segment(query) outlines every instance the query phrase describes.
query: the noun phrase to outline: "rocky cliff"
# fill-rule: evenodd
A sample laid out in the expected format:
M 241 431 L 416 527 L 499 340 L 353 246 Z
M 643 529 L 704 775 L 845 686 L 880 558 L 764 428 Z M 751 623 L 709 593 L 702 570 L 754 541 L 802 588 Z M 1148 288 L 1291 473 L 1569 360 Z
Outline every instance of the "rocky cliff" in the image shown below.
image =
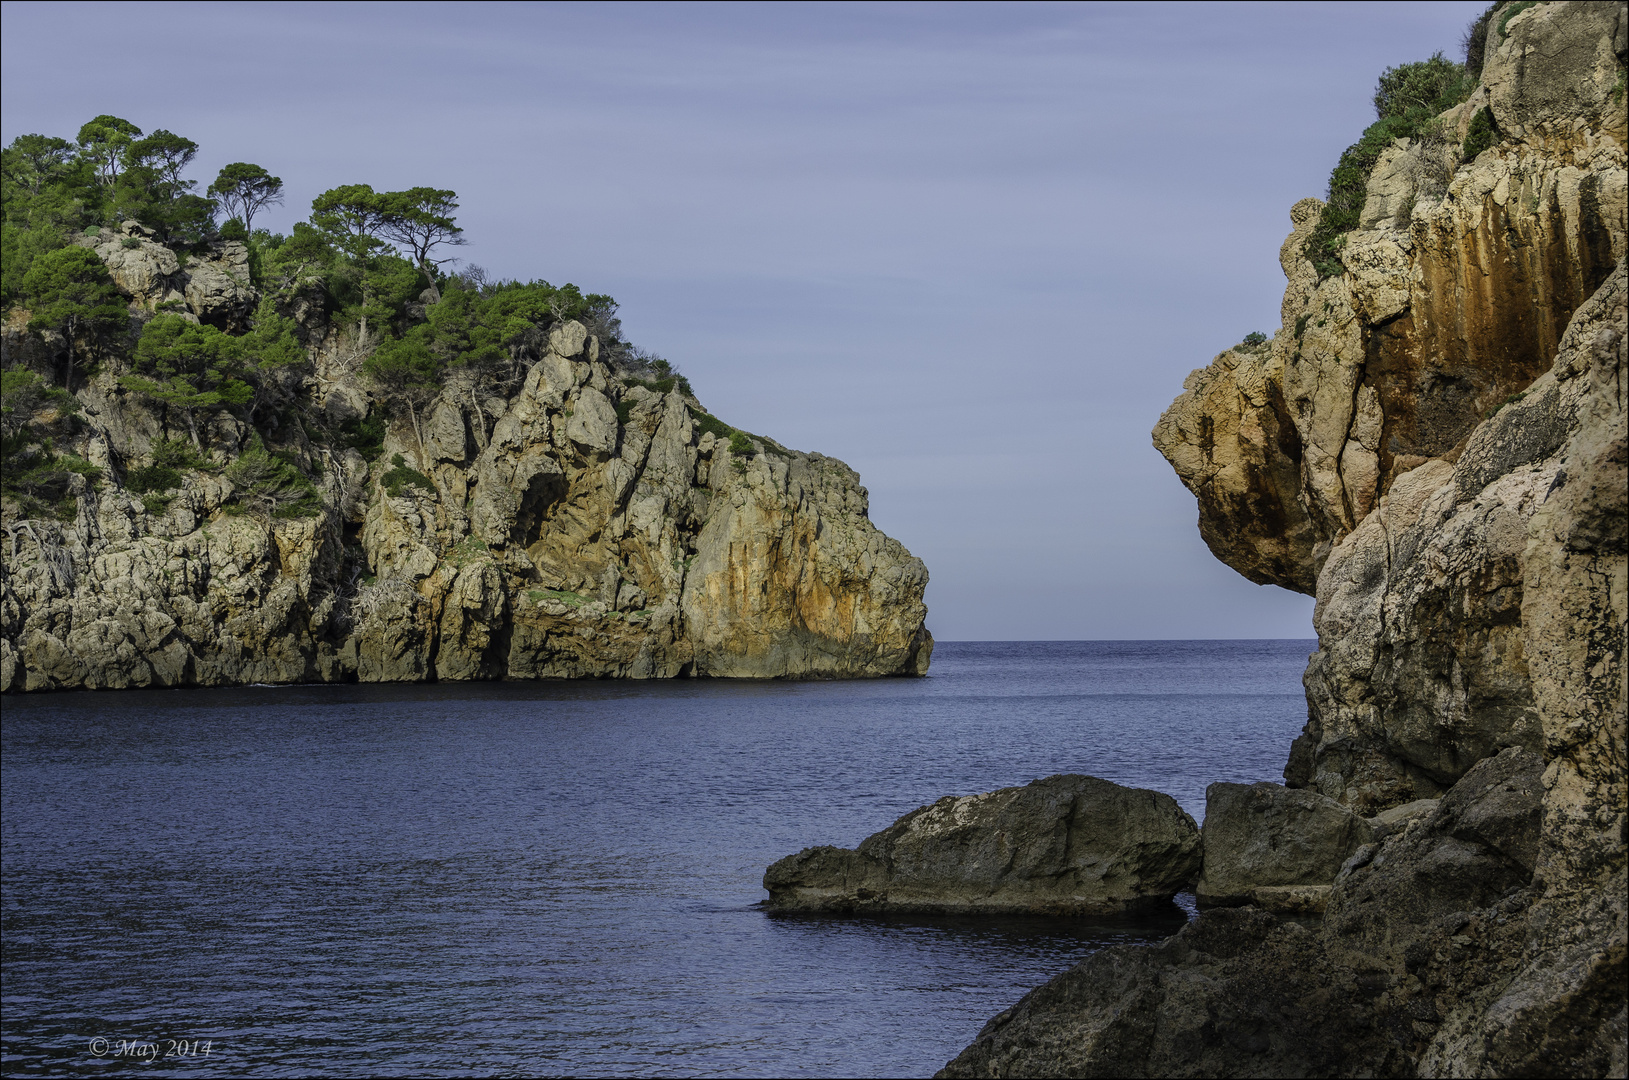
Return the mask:
M 577 320 L 545 326 L 514 390 L 503 397 L 456 377 L 416 413 L 391 425 L 374 459 L 315 436 L 317 427 L 362 419 L 374 410 L 357 334 L 302 298 L 295 304 L 310 361 L 291 367 L 282 410 L 251 425 L 224 407 L 204 418 L 202 444 L 210 460 L 161 497 L 139 497 L 125 485 L 165 437 L 176 437 L 175 419 L 121 385 L 115 359 L 78 391 L 79 416 L 52 429 L 101 476 L 77 476 L 60 516 L 27 515 L 16 500 L 7 501 L 0 579 L 0 689 L 25 690 L 293 682 L 586 677 L 851 677 L 925 673 L 933 642 L 924 626 L 926 567 L 868 521 L 867 492 L 844 463 L 758 437 L 725 439 L 685 384 L 632 377 L 601 355 L 601 341 Z M 255 310 L 243 244 L 225 243 L 185 264 L 132 223 L 112 239 L 89 240 L 139 318 L 164 307 L 227 328 Z M 302 517 L 256 512 L 243 501 L 241 460 L 259 440 L 313 479 L 320 507 Z M 7 366 L 28 361 L 32 344 L 16 324 L 7 328 Z
M 1285 785 L 1364 816 L 1369 825 L 1327 885 L 1295 884 L 1327 894 L 1327 915 L 1298 921 L 1268 914 L 1253 881 L 1227 882 L 1212 853 L 1250 850 L 1252 837 L 1223 837 L 1219 803 L 1248 794 L 1213 791 L 1204 847 L 1212 898 L 1249 906 L 1213 909 L 1159 948 L 1105 950 L 994 1019 L 944 1075 L 1625 1075 L 1626 898 L 1626 626 L 1629 622 L 1629 477 L 1626 473 L 1625 63 L 1629 58 L 1629 20 L 1621 3 L 1549 3 L 1496 10 L 1479 88 L 1441 121 L 1448 138 L 1398 141 L 1371 172 L 1361 227 L 1346 238 L 1342 272 L 1325 278 L 1302 251 L 1325 207 L 1314 199 L 1297 203 L 1281 259 L 1288 280 L 1281 327 L 1270 343 L 1232 348 L 1193 376 L 1154 430 L 1154 441 L 1199 500 L 1201 532 L 1216 555 L 1252 580 L 1315 594 L 1319 646 L 1306 674 L 1309 723 L 1290 751 Z M 1457 154 L 1478 110 L 1490 111 L 1497 139 L 1468 162 Z M 1232 813 L 1229 829 L 1252 829 L 1248 815 Z

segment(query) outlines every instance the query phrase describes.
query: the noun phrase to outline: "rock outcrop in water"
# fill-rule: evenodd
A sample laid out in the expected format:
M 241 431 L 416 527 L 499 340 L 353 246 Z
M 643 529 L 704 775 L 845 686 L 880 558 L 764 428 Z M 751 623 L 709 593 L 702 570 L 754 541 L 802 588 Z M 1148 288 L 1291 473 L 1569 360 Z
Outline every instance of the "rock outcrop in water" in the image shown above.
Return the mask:
M 261 435 L 225 409 L 204 418 L 203 443 L 215 466 L 189 472 L 163 497 L 140 496 L 126 486 L 175 421 L 121 384 L 113 361 L 76 395 L 83 408 L 65 441 L 102 474 L 98 485 L 73 474 L 64 519 L 27 515 L 8 499 L 0 580 L 0 690 L 307 682 L 695 676 L 818 678 L 924 674 L 933 644 L 924 622 L 925 565 L 869 522 L 867 492 L 844 463 L 738 433 L 723 438 L 683 381 L 630 378 L 600 357 L 600 341 L 577 320 L 554 324 L 510 397 L 486 396 L 455 378 L 409 422 L 395 423 L 371 463 L 356 450 L 318 441 L 300 411 L 352 422 L 376 407 L 357 368 L 357 340 L 317 311 L 304 314 L 314 359 L 271 429 L 278 455 L 316 478 L 314 511 L 302 517 L 244 512 L 242 475 L 233 468 Z M 183 303 L 195 319 L 231 322 L 252 305 L 241 243 L 186 267 L 131 222 L 124 237 L 95 246 L 135 310 Z M 12 326 L 6 340 L 10 363 L 34 346 Z
M 1363 227 L 1347 239 L 1344 274 L 1322 280 L 1301 251 L 1323 205 L 1299 202 L 1282 256 L 1288 280 L 1282 327 L 1270 345 L 1231 350 L 1194 376 L 1155 430 L 1155 442 L 1199 499 L 1201 531 L 1215 554 L 1249 578 L 1315 594 L 1319 647 L 1305 676 L 1310 720 L 1288 755 L 1286 785 L 1362 816 L 1371 834 L 1329 880 L 1323 921 L 1282 920 L 1258 905 L 1211 909 L 1163 946 L 1105 950 L 998 1015 L 942 1075 L 1625 1076 L 1629 931 L 1625 707 L 1629 616 L 1629 477 L 1626 472 L 1625 72 L 1629 23 L 1621 3 L 1552 3 L 1494 13 L 1481 88 L 1445 121 L 1462 136 L 1477 108 L 1491 109 L 1500 141 L 1454 171 L 1440 194 L 1415 181 L 1429 172 L 1421 147 L 1397 144 L 1372 173 Z M 1232 860 L 1286 838 L 1287 818 L 1235 813 Z
M 805 849 L 770 866 L 764 877 L 771 910 L 846 913 L 1017 913 L 1055 915 L 1111 914 L 1168 901 L 1191 882 L 1201 863 L 1198 827 L 1170 796 L 1082 775 L 1062 775 L 979 795 L 946 798 L 917 809 L 861 843 L 857 850 L 823 847 Z

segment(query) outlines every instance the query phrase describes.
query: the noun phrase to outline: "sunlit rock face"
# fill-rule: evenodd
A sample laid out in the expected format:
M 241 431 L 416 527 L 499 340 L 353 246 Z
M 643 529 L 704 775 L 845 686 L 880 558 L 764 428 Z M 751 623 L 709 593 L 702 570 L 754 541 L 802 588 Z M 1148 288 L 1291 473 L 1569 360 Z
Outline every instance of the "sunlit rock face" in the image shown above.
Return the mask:
M 1511 744 L 1538 749 L 1542 733 L 1526 658 L 1523 604 L 1528 528 L 1563 465 L 1590 380 L 1569 373 L 1606 360 L 1579 360 L 1622 326 L 1611 277 L 1626 251 L 1625 109 L 1618 86 L 1627 40 L 1621 5 L 1542 4 L 1511 17 L 1472 98 L 1439 118 L 1446 137 L 1433 144 L 1402 139 L 1381 157 L 1370 178 L 1362 226 L 1346 238 L 1343 274 L 1322 279 L 1302 250 L 1324 208 L 1316 199 L 1297 202 L 1279 259 L 1287 279 L 1281 326 L 1270 342 L 1234 347 L 1194 374 L 1154 429 L 1154 442 L 1198 499 L 1201 534 L 1217 556 L 1250 579 L 1316 595 L 1320 649 L 1307 674 L 1310 721 L 1286 775 L 1366 814 L 1441 793 L 1478 760 Z M 1473 117 L 1485 108 L 1495 117 L 1501 140 L 1466 163 L 1458 151 Z
M 558 326 L 512 398 L 480 397 L 456 382 L 387 436 L 383 455 L 370 466 L 355 452 L 305 447 L 321 480 L 322 513 L 290 520 L 227 512 L 233 485 L 220 474 L 197 473 L 158 511 L 113 483 L 79 489 L 76 521 L 11 524 L 0 605 L 0 686 L 9 689 L 361 680 L 704 676 L 810 678 L 924 674 L 933 646 L 922 598 L 928 574 L 922 562 L 869 523 L 866 491 L 843 463 L 755 437 L 747 449 L 698 430 L 699 404 L 676 388 L 663 393 L 615 376 L 584 326 Z M 139 465 L 161 433 L 160 419 L 108 376 L 87 387 L 86 457 Z M 344 364 L 344 343 L 331 337 L 320 346 L 312 394 L 328 409 L 353 413 L 366 396 Z M 248 429 L 225 416 L 205 429 L 204 448 L 228 461 L 246 445 Z M 406 484 L 385 483 L 398 457 L 418 478 Z
M 1280 258 L 1287 280 L 1280 329 L 1269 344 L 1232 348 L 1195 375 L 1155 428 L 1153 441 L 1199 498 L 1201 533 L 1218 557 L 1249 578 L 1311 594 L 1331 546 L 1367 515 L 1400 475 L 1435 457 L 1453 458 L 1482 417 L 1550 369 L 1571 316 L 1603 283 L 1626 248 L 1625 107 L 1616 90 L 1624 48 L 1624 16 L 1610 4 L 1550 4 L 1520 12 L 1489 54 L 1477 94 L 1442 117 L 1446 140 L 1434 147 L 1403 140 L 1382 158 L 1370 179 L 1363 228 L 1348 235 L 1341 276 L 1322 279 L 1302 250 L 1324 207 L 1312 198 L 1296 203 Z M 1474 114 L 1485 107 L 1495 116 L 1504 141 L 1461 165 L 1457 151 Z

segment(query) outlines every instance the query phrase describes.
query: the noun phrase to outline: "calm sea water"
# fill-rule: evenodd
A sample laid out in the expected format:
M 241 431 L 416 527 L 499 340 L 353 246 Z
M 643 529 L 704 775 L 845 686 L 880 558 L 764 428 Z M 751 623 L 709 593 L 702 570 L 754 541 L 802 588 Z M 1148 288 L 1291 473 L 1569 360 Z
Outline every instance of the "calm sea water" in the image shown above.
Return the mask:
M 1207 782 L 1276 779 L 1306 712 L 1299 681 L 1312 641 L 941 643 L 928 679 L 827 683 L 521 683 L 84 693 L 6 698 L 3 716 L 3 1071 L 8 1075 L 928 1075 L 957 1053 L 989 1017 L 1103 944 L 1165 936 L 1186 912 L 1109 925 L 1029 920 L 859 920 L 771 917 L 758 907 L 765 865 L 810 844 L 852 845 L 922 803 L 1072 771 L 1166 791 L 1199 818 Z

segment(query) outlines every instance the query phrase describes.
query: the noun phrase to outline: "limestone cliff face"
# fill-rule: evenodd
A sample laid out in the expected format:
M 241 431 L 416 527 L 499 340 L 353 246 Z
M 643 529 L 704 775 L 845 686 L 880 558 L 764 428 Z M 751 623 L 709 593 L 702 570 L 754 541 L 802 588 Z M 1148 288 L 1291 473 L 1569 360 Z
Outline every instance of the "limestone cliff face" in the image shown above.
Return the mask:
M 1545 492 L 1528 490 L 1571 436 L 1581 383 L 1551 371 L 1570 324 L 1576 347 L 1613 322 L 1607 293 L 1582 323 L 1574 319 L 1629 249 L 1624 105 L 1613 96 L 1629 43 L 1629 19 L 1617 3 L 1552 3 L 1519 12 L 1490 51 L 1477 94 L 1443 117 L 1449 145 L 1396 144 L 1371 174 L 1362 228 L 1349 235 L 1342 257 L 1347 273 L 1322 280 L 1301 250 L 1323 207 L 1316 199 L 1296 203 L 1280 260 L 1288 280 L 1281 328 L 1269 345 L 1235 347 L 1195 374 L 1154 430 L 1154 441 L 1199 500 L 1201 532 L 1216 555 L 1251 579 L 1317 595 L 1320 651 L 1308 673 L 1310 722 L 1286 776 L 1369 813 L 1440 793 L 1476 761 L 1506 745 L 1539 746 L 1539 726 L 1522 646 L 1525 531 Z M 1473 115 L 1490 108 L 1504 141 L 1460 166 L 1456 148 Z
M 1280 329 L 1267 348 L 1229 350 L 1195 375 L 1155 428 L 1154 441 L 1200 500 L 1200 531 L 1218 557 L 1252 580 L 1312 594 L 1331 546 L 1369 513 L 1398 476 L 1430 459 L 1455 456 L 1481 417 L 1548 370 L 1572 313 L 1599 287 L 1627 247 L 1624 105 L 1614 95 L 1629 32 L 1621 4 L 1554 2 L 1525 10 L 1509 21 L 1506 37 L 1490 50 L 1478 93 L 1444 117 L 1448 146 L 1402 142 L 1382 158 L 1371 177 L 1361 230 L 1350 234 L 1342 257 L 1347 273 L 1322 280 L 1301 249 L 1323 210 L 1314 198 L 1297 202 L 1279 259 L 1288 280 Z M 1459 167 L 1457 151 L 1472 116 L 1489 107 L 1505 140 Z
M 1322 923 L 1280 921 L 1257 896 L 1243 909 L 1213 909 L 1161 947 L 1105 950 L 994 1019 L 943 1075 L 1228 1075 L 1625 1075 L 1628 828 L 1625 715 L 1629 700 L 1629 280 L 1625 266 L 1625 109 L 1613 93 L 1629 55 L 1623 4 L 1549 3 L 1521 10 L 1494 36 L 1478 96 L 1445 118 L 1461 136 L 1477 108 L 1492 108 L 1503 141 L 1463 166 L 1426 146 L 1395 145 L 1371 174 L 1363 228 L 1347 239 L 1344 274 L 1321 281 L 1300 251 L 1323 206 L 1301 201 L 1281 257 L 1288 280 L 1282 327 L 1269 347 L 1233 349 L 1194 376 L 1154 431 L 1155 441 L 1199 499 L 1201 529 L 1215 554 L 1252 579 L 1315 594 L 1319 647 L 1305 675 L 1310 720 L 1291 750 L 1285 783 L 1366 816 L 1375 829 L 1333 876 Z M 1206 881 L 1213 877 L 1210 816 L 1206 816 Z
M 6 690 L 333 681 L 589 677 L 856 677 L 925 673 L 932 649 L 922 598 L 928 575 L 922 563 L 868 522 L 866 491 L 843 463 L 755 438 L 750 456 L 697 429 L 698 403 L 677 389 L 662 393 L 616 376 L 581 323 L 558 325 L 513 398 L 479 397 L 456 380 L 410 424 L 395 425 L 377 462 L 309 443 L 291 423 L 286 444 L 321 480 L 323 511 L 314 517 L 279 520 L 230 513 L 233 486 L 223 473 L 194 472 L 162 511 L 150 512 L 119 484 L 161 434 L 159 418 L 104 376 L 85 389 L 84 455 L 107 471 L 102 486 L 80 485 L 74 522 L 9 520 L 0 587 L 0 687 Z M 321 406 L 350 415 L 367 405 L 338 333 L 327 332 L 304 390 Z M 138 304 L 176 288 L 137 247 L 112 246 L 109 255 L 126 263 L 115 277 Z M 249 429 L 223 412 L 206 427 L 206 444 L 225 460 L 244 446 Z M 381 484 L 398 453 L 429 483 Z M 195 312 L 217 301 L 187 284 L 179 293 Z

